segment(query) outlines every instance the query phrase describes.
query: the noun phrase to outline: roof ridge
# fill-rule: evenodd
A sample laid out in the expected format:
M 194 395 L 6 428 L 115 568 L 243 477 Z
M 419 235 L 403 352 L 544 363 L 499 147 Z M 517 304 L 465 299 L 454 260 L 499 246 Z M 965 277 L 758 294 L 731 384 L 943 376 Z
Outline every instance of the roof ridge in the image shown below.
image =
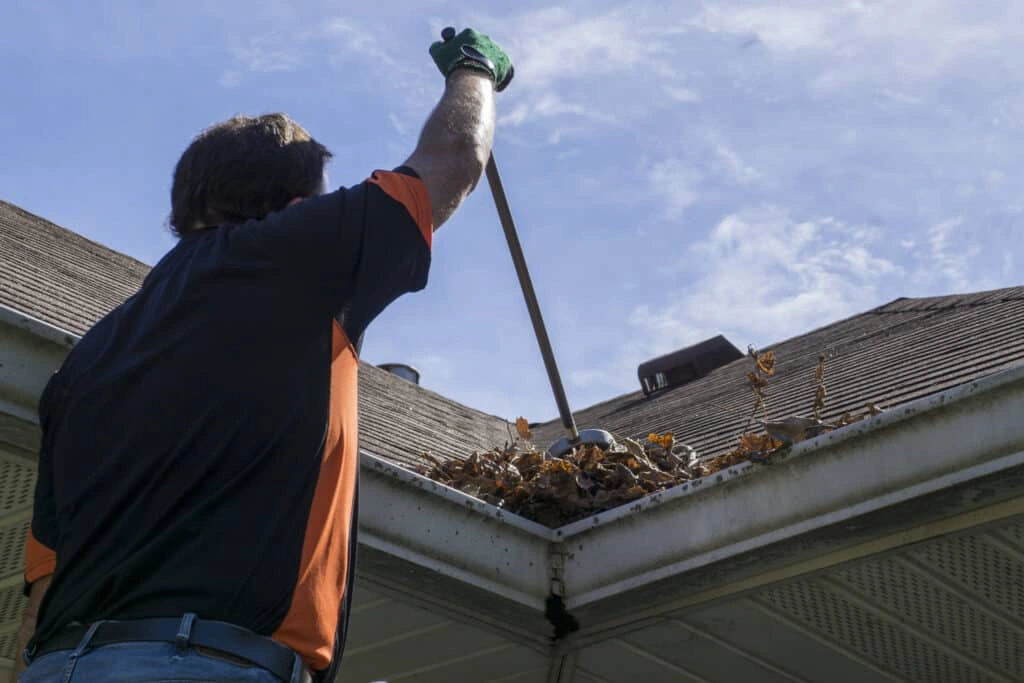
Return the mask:
M 879 315 L 891 315 L 911 313 L 935 313 L 957 309 L 964 309 L 1013 301 L 1024 301 L 1024 285 L 1020 286 L 1000 288 L 955 294 L 926 297 L 898 297 L 876 307 L 837 319 L 795 335 L 764 345 L 760 350 L 769 350 L 860 318 Z M 605 406 L 642 398 L 642 393 L 639 389 L 613 396 L 577 410 L 574 414 L 599 410 Z M 543 428 L 558 422 L 558 417 L 539 422 Z M 893 327 L 873 332 L 870 336 L 893 332 Z M 744 361 L 746 359 L 738 359 L 723 366 L 719 370 Z M 854 340 L 843 340 L 840 346 L 848 346 Z M 947 305 L 937 305 L 945 300 Z M 863 342 L 865 338 L 860 338 L 857 343 Z M 896 306 L 902 303 L 906 305 Z
M 960 294 L 944 295 L 928 297 L 902 297 L 869 312 L 873 314 L 887 314 L 911 312 L 918 312 L 972 308 L 982 306 L 1024 300 L 1024 286 L 1001 288 Z M 890 307 L 901 302 L 908 302 L 908 305 L 894 309 Z M 1005 295 L 999 297 L 1000 292 Z

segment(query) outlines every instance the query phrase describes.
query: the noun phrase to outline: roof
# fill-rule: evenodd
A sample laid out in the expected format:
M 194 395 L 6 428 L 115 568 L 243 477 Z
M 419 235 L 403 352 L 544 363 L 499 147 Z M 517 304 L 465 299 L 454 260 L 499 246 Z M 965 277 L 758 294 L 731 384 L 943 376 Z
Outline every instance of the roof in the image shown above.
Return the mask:
M 826 420 L 860 409 L 869 401 L 884 409 L 1024 363 L 1024 286 L 984 292 L 925 298 L 904 298 L 768 347 L 776 356 L 776 370 L 766 387 L 768 418 L 811 415 L 815 392 L 814 373 L 819 354 L 825 353 Z M 0 201 L 0 303 L 78 335 L 136 290 L 148 272 L 147 265 L 6 202 Z M 428 452 L 439 458 L 462 457 L 506 443 L 511 436 L 506 420 L 467 407 L 363 362 L 360 375 L 361 447 L 402 466 L 425 464 L 420 454 Z M 686 384 L 645 397 L 639 389 L 575 413 L 578 426 L 608 429 L 620 437 L 645 438 L 650 432 L 671 433 L 706 457 L 730 451 L 749 419 L 755 400 L 745 377 L 754 367 L 745 357 Z M 534 442 L 544 445 L 562 435 L 559 421 L 553 420 L 534 429 Z
M 983 292 L 924 298 L 904 298 L 757 351 L 775 351 L 775 375 L 768 379 L 766 406 L 769 420 L 780 420 L 795 415 L 812 416 L 815 395 L 815 370 L 820 354 L 826 354 L 824 382 L 827 393 L 822 419 L 831 420 L 847 412 L 862 411 L 869 401 L 883 410 L 1024 363 L 1024 286 Z M 676 441 L 695 447 L 702 457 L 714 456 L 735 448 L 738 436 L 750 418 L 756 400 L 746 378 L 754 368 L 751 358 L 743 358 L 718 368 L 702 378 L 646 397 L 640 389 L 575 413 L 579 428 L 595 427 L 610 430 L 618 436 L 645 439 L 650 432 L 674 434 Z M 559 421 L 551 421 L 534 429 L 535 441 L 543 444 L 562 435 Z
M 398 468 L 364 466 L 367 506 L 360 516 L 360 570 L 346 670 L 357 679 L 542 681 L 556 669 L 580 680 L 903 680 L 1020 680 L 1024 515 L 1022 504 L 1024 376 L 1021 358 L 1024 287 L 951 297 L 903 299 L 775 345 L 777 369 L 766 390 L 770 415 L 811 411 L 814 366 L 821 349 L 834 353 L 826 366 L 827 417 L 872 399 L 889 406 L 930 395 L 835 435 L 800 445 L 770 468 L 735 467 L 730 472 L 555 531 L 473 503 L 464 494 L 425 485 Z M 705 451 L 728 447 L 754 404 L 744 379 L 752 361 L 743 359 L 690 383 L 645 399 L 639 390 L 580 412 L 581 425 L 605 423 L 625 435 L 672 429 Z M 367 446 L 396 460 L 431 444 L 435 452 L 456 453 L 505 439 L 504 424 L 367 365 L 362 388 Z M 44 237 L 18 234 L 42 220 L 0 204 L 0 302 L 61 327 L 61 312 L 44 299 L 79 292 L 79 277 L 109 276 L 117 257 L 100 247 L 96 273 L 44 258 L 28 269 L 24 244 Z M 23 538 L 31 496 L 29 445 L 0 409 L 1 447 L 6 446 L 0 490 L 6 500 L 3 618 L 9 626 L 0 636 L 0 669 L 12 663 L 20 598 L 18 538 Z M 550 648 L 542 611 L 552 588 L 551 567 L 565 588 L 564 612 L 581 630 Z M 39 249 L 67 249 L 67 261 L 82 264 L 81 239 L 57 229 Z M 43 355 L 31 374 L 48 373 L 54 349 L 22 334 L 26 347 Z M 1018 369 L 976 383 L 967 380 L 1013 366 Z M 0 385 L 20 378 L 20 373 L 0 373 Z M 103 299 L 112 307 L 123 293 Z
M 0 303 L 51 324 L 65 331 L 80 335 L 104 315 L 136 291 L 150 269 L 147 265 L 28 212 L 7 202 L 0 201 Z
M 79 336 L 107 313 L 137 291 L 151 267 L 9 203 L 0 200 L 0 304 Z M 360 369 L 360 447 L 403 466 L 419 463 L 419 454 L 428 451 L 439 457 L 459 457 L 510 438 L 506 420 L 461 405 L 364 362 Z

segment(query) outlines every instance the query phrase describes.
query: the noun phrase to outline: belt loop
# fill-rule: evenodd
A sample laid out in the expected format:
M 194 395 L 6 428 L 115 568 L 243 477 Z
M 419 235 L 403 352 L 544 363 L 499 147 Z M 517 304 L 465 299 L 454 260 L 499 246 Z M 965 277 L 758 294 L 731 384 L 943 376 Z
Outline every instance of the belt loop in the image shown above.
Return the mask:
M 76 648 L 69 656 L 69 658 L 62 673 L 62 683 L 68 683 L 73 673 L 79 657 L 85 652 L 92 640 L 96 632 L 105 621 L 98 621 L 91 624 Z
M 35 657 L 35 654 L 38 648 L 38 644 L 34 642 L 31 646 L 27 646 L 23 649 L 22 656 L 23 661 L 25 666 L 30 666 Z
M 175 641 L 177 653 L 183 652 L 190 644 L 192 628 L 197 615 L 191 612 L 183 615 Z

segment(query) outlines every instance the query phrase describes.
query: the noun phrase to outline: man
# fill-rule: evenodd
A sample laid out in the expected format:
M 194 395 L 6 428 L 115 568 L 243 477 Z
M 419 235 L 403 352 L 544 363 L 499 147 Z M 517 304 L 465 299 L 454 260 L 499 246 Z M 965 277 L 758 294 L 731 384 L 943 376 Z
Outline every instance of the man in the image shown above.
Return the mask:
M 514 69 L 499 45 L 468 28 L 450 40 L 433 43 L 429 51 L 446 80 L 444 94 L 424 125 L 417 147 L 401 167 L 377 172 L 358 185 L 326 193 L 324 167 L 331 153 L 285 115 L 233 118 L 200 134 L 185 151 L 174 172 L 170 223 L 179 241 L 152 270 L 138 292 L 94 326 L 79 342 L 42 393 L 39 410 L 43 433 L 33 519 L 26 547 L 26 592 L 30 599 L 18 644 L 28 665 L 20 681 L 330 681 L 336 676 L 346 636 L 356 548 L 357 452 L 357 341 L 371 321 L 399 296 L 426 286 L 433 235 L 476 186 L 491 150 L 494 124 L 494 93 L 507 87 Z

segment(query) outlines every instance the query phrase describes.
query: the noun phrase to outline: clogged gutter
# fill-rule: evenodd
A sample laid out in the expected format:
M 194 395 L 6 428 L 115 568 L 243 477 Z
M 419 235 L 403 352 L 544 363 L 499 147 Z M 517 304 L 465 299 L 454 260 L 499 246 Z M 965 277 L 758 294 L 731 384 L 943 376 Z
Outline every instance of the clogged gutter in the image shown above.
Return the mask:
M 747 376 L 755 396 L 754 411 L 734 450 L 711 458 L 702 458 L 690 446 L 676 443 L 673 434 L 650 434 L 644 442 L 623 438 L 615 449 L 606 451 L 594 446 L 583 446 L 563 457 L 555 458 L 534 447 L 526 419 L 517 420 L 518 438 L 506 446 L 476 453 L 463 460 L 442 461 L 424 453 L 423 458 L 430 463 L 417 468 L 419 474 L 553 529 L 744 462 L 766 463 L 795 443 L 861 420 L 880 411 L 870 403 L 860 415 L 846 414 L 834 421 L 821 421 L 820 416 L 824 403 L 824 357 L 820 357 L 815 374 L 816 388 L 813 417 L 791 417 L 778 422 L 760 421 L 761 430 L 749 429 L 758 410 L 765 411 L 767 379 L 774 374 L 774 357 L 770 351 L 762 354 L 750 349 L 756 369 Z

